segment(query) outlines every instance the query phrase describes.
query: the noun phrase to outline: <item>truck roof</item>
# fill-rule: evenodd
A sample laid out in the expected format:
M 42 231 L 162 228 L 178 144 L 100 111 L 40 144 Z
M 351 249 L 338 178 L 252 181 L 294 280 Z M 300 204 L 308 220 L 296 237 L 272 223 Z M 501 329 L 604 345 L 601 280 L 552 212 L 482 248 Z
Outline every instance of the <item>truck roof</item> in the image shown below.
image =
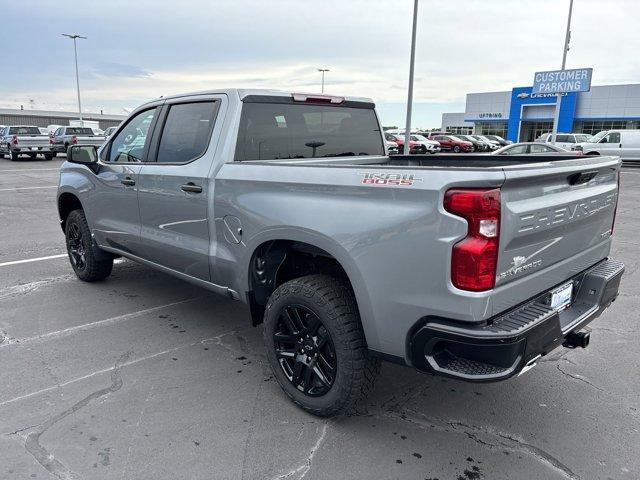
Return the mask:
M 297 93 L 314 95 L 338 96 L 343 98 L 347 101 L 363 102 L 368 103 L 374 103 L 371 98 L 363 97 L 324 94 L 305 92 L 293 92 L 271 89 L 247 89 L 230 88 L 226 89 L 221 89 L 209 90 L 185 93 L 161 97 L 146 103 L 151 103 L 156 102 L 162 99 L 172 99 L 197 95 L 216 94 L 237 95 L 241 101 L 248 96 L 262 96 L 285 97 L 291 97 L 292 94 Z

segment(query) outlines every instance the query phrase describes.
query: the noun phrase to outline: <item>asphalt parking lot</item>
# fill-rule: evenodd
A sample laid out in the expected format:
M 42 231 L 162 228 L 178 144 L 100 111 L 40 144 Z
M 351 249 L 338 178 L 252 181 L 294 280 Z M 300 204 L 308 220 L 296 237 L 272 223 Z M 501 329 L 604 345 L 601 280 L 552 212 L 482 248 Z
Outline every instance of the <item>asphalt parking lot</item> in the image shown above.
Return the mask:
M 522 377 L 496 384 L 476 385 L 432 377 L 386 363 L 376 388 L 357 416 L 320 420 L 301 411 L 285 398 L 266 365 L 260 331 L 250 326 L 245 306 L 128 261 L 119 261 L 108 281 L 88 285 L 76 279 L 69 265 L 55 207 L 57 170 L 62 160 L 13 162 L 0 158 L 0 437 L 0 479 L 347 479 L 640 479 L 640 383 L 639 379 L 640 243 L 640 170 L 623 171 L 613 256 L 627 263 L 619 299 L 592 326 L 591 346 L 585 350 L 558 350 Z

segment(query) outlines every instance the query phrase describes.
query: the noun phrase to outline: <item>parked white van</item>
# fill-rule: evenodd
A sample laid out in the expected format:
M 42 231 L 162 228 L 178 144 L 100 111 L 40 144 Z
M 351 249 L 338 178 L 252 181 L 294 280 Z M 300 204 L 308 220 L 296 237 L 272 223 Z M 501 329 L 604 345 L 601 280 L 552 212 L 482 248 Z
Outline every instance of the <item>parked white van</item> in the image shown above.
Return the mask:
M 592 137 L 586 142 L 573 145 L 572 150 L 581 151 L 587 155 L 611 155 L 620 156 L 623 161 L 640 161 L 640 130 L 626 130 L 610 130 L 600 132 Z

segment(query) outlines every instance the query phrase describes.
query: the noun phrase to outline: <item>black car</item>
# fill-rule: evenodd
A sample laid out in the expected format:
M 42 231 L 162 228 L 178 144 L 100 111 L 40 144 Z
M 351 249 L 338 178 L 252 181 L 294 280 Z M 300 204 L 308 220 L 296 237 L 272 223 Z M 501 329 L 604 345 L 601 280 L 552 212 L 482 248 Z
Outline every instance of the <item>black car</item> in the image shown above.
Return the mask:
M 473 145 L 473 152 L 477 152 L 488 151 L 489 147 L 486 143 L 482 142 L 470 135 L 466 135 L 456 134 L 455 136 L 461 139 L 472 143 Z

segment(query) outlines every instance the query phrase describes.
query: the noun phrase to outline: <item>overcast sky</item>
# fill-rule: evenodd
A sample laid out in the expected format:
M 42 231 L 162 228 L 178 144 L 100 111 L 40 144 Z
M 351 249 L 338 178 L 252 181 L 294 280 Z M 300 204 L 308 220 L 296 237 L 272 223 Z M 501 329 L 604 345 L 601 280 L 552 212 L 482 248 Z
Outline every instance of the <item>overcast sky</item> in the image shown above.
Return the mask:
M 77 110 L 72 43 L 60 33 L 78 33 L 90 38 L 78 41 L 83 110 L 118 114 L 156 96 L 223 87 L 263 87 L 306 92 L 321 90 L 318 67 L 328 68 L 325 92 L 366 96 L 375 99 L 385 126 L 404 123 L 410 40 L 412 0 L 193 0 L 169 1 L 159 0 L 59 1 L 0 0 L 3 20 L 0 32 L 4 53 L 0 70 L 0 107 Z M 425 128 L 439 126 L 442 112 L 463 111 L 466 92 L 500 91 L 531 84 L 534 71 L 560 68 L 568 0 L 420 0 L 417 41 L 414 125 Z M 593 85 L 640 82 L 637 20 L 640 16 L 640 0 L 575 0 L 572 41 L 567 67 L 594 67 Z

